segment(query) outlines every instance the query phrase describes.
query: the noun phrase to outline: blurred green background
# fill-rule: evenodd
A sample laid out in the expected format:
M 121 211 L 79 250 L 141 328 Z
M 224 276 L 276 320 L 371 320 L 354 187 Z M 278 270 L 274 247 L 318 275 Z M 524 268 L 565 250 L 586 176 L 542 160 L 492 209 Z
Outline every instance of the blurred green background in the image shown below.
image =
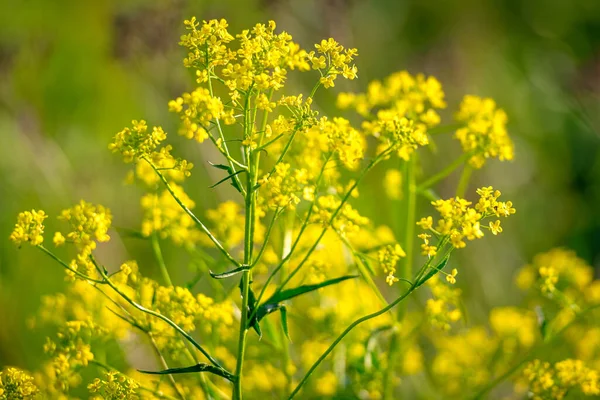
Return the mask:
M 443 83 L 449 105 L 442 115 L 449 123 L 464 93 L 493 97 L 510 116 L 509 129 L 517 149 L 514 163 L 491 162 L 476 175 L 471 187 L 493 184 L 515 203 L 519 213 L 505 225 L 505 234 L 495 240 L 472 244 L 461 256 L 461 282 L 473 320 L 483 321 L 488 307 L 518 303 L 519 294 L 512 284 L 514 271 L 537 253 L 555 246 L 568 246 L 597 267 L 600 263 L 600 4 L 597 0 L 566 1 L 556 0 L 361 1 L 339 0 L 258 1 L 110 0 L 89 2 L 70 0 L 2 0 L 0 10 L 0 239 L 0 366 L 8 364 L 34 369 L 42 356 L 43 331 L 27 329 L 27 318 L 35 313 L 42 295 L 56 292 L 64 286 L 62 271 L 47 258 L 30 250 L 19 251 L 7 241 L 19 210 L 42 208 L 52 216 L 82 198 L 112 208 L 115 226 L 139 227 L 140 216 L 137 210 L 140 192 L 122 183 L 127 167 L 106 149 L 111 137 L 132 119 L 145 119 L 175 133 L 177 118 L 167 113 L 167 101 L 193 86 L 193 80 L 182 66 L 183 51 L 177 44 L 183 19 L 195 15 L 200 19 L 227 18 L 233 33 L 272 18 L 306 48 L 325 37 L 333 36 L 345 46 L 358 48 L 359 80 L 338 83 L 333 91 L 321 91 L 316 98 L 317 107 L 335 113 L 332 101 L 340 90 L 364 90 L 368 82 L 402 69 L 434 75 Z M 205 167 L 201 146 L 185 146 L 185 156 L 195 160 L 193 197 L 201 210 L 233 195 L 226 188 L 213 194 L 205 188 L 216 179 Z M 367 182 L 357 208 L 378 223 L 389 223 L 395 203 L 384 198 L 381 169 Z M 157 275 L 148 247 L 116 240 L 103 247 L 104 257 L 117 263 L 135 257 Z M 439 143 L 439 152 L 426 167 L 428 173 L 437 171 L 460 154 L 459 144 L 448 136 Z M 440 194 L 450 196 L 458 176 L 452 176 Z M 310 89 L 295 81 L 295 89 L 306 93 Z M 168 257 L 177 257 L 176 249 L 167 247 Z M 54 231 L 55 219 L 50 218 L 47 231 Z

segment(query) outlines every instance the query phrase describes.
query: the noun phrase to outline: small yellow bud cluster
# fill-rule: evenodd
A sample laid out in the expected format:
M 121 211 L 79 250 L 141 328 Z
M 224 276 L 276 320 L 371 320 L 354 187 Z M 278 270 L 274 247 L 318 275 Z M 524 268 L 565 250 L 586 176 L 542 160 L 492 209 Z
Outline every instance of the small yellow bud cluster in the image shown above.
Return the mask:
M 148 127 L 145 120 L 132 120 L 132 128 L 125 128 L 116 134 L 108 148 L 114 153 L 120 153 L 123 157 L 125 162 L 129 163 L 149 155 L 155 151 L 162 141 L 166 140 L 166 133 L 159 127 L 154 127 L 151 132 L 148 132 Z
M 459 305 L 461 290 L 442 283 L 436 275 L 430 279 L 427 283 L 432 293 L 433 298 L 427 300 L 426 305 L 426 313 L 429 323 L 434 327 L 446 331 L 450 329 L 452 323 L 458 321 L 462 316 Z M 455 278 L 451 274 L 449 276 Z
M 294 209 L 301 200 L 300 195 L 307 200 L 312 199 L 309 195 L 313 192 L 308 187 L 311 178 L 306 169 L 292 169 L 291 165 L 286 163 L 280 163 L 275 166 L 275 170 L 272 174 L 268 174 L 261 180 L 264 189 L 261 194 L 265 201 L 268 208 L 272 209 L 285 208 Z
M 547 252 L 536 255 L 532 263 L 523 267 L 519 272 L 516 279 L 516 283 L 522 290 L 537 289 L 546 298 L 562 302 L 561 306 L 566 306 L 574 300 L 578 302 L 593 302 L 596 297 L 594 293 L 595 289 L 594 280 L 594 269 L 584 260 L 578 257 L 573 251 L 561 248 L 556 248 Z
M 529 363 L 524 370 L 523 373 L 529 384 L 530 397 L 536 400 L 554 399 L 559 400 L 564 398 L 568 392 L 577 389 L 585 396 L 596 396 L 600 394 L 600 372 L 587 367 L 581 360 L 570 359 L 566 359 L 553 365 L 547 362 L 543 362 L 539 360 L 535 360 Z
M 39 392 L 39 390 L 34 382 L 34 378 L 25 372 L 19 369 L 11 367 L 6 367 L 0 371 L 0 400 L 9 400 L 18 399 L 33 400 Z
M 538 324 L 535 314 L 529 310 L 525 310 L 514 307 L 496 307 L 490 313 L 489 318 L 490 326 L 497 336 L 505 341 L 505 351 L 514 350 L 515 345 L 519 345 L 525 348 L 529 348 L 534 344 L 539 332 Z
M 383 270 L 387 274 L 386 281 L 390 286 L 399 280 L 395 275 L 397 262 L 399 261 L 399 259 L 406 256 L 406 254 L 398 243 L 394 246 L 390 245 L 386 246 L 379 250 L 378 255 L 378 259 Z
M 70 226 L 71 230 L 64 237 L 62 233 L 55 235 L 55 245 L 65 241 L 75 244 L 78 251 L 77 257 L 71 263 L 71 267 L 76 270 L 83 268 L 87 275 L 93 275 L 95 272 L 95 268 L 88 258 L 96 247 L 96 242 L 107 242 L 111 239 L 108 233 L 112 220 L 112 216 L 110 210 L 100 205 L 94 205 L 81 200 L 78 204 L 71 208 L 62 211 L 58 219 L 67 222 Z
M 511 201 L 503 202 L 498 201 L 501 191 L 494 191 L 492 187 L 486 187 L 476 190 L 481 197 L 475 207 L 471 207 L 472 203 L 461 198 L 457 197 L 445 200 L 436 200 L 431 203 L 440 214 L 441 218 L 434 230 L 432 217 L 423 218 L 417 223 L 425 230 L 429 230 L 439 235 L 448 236 L 452 245 L 456 248 L 463 248 L 467 245 L 463 239 L 472 240 L 484 237 L 480 220 L 493 216 L 506 217 L 516 212 Z M 431 255 L 436 249 L 429 248 L 428 237 L 420 237 L 426 242 L 422 247 L 424 255 Z M 489 229 L 495 234 L 501 232 L 500 221 L 498 220 L 489 224 Z
M 504 110 L 497 108 L 494 100 L 487 98 L 481 98 L 476 96 L 466 95 L 463 100 L 456 118 L 459 121 L 465 123 L 466 126 L 457 130 L 455 136 L 460 142 L 465 152 L 473 153 L 469 160 L 469 164 L 475 168 L 481 168 L 485 163 L 486 159 L 491 158 L 497 158 L 502 161 L 507 160 L 512 160 L 514 155 L 514 146 L 506 130 L 507 117 Z
M 140 385 L 130 378 L 116 371 L 110 371 L 105 373 L 103 379 L 96 378 L 93 382 L 89 384 L 87 387 L 91 394 L 97 394 L 91 398 L 95 399 L 119 399 L 132 400 L 140 398 L 137 390 Z
M 388 148 L 396 152 L 398 156 L 404 160 L 409 160 L 411 155 L 418 147 L 427 145 L 429 142 L 424 125 L 415 123 L 393 110 L 383 110 L 378 112 L 377 117 L 374 121 L 369 121 L 362 123 L 366 133 L 373 135 L 380 141 L 378 153 Z
M 143 196 L 140 201 L 141 207 L 144 213 L 142 222 L 141 231 L 144 236 L 149 236 L 156 232 L 164 239 L 168 238 L 178 245 L 188 244 L 192 245 L 196 243 L 200 240 L 201 234 L 192 218 L 188 215 L 174 199 L 169 191 L 165 190 L 158 193 L 149 193 Z M 180 200 L 190 209 L 195 208 L 195 203 L 187 196 L 182 187 L 175 184 L 171 184 L 171 188 Z
M 189 139 L 193 139 L 200 143 L 209 138 L 209 134 L 206 129 L 210 123 L 217 119 L 223 119 L 226 124 L 232 124 L 236 122 L 233 116 L 233 108 L 226 112 L 220 98 L 211 95 L 208 89 L 202 88 L 198 88 L 190 93 L 185 93 L 180 97 L 169 102 L 169 111 L 177 113 L 180 117 L 182 123 L 179 130 L 179 134 Z
M 308 59 L 311 63 L 313 69 L 320 71 L 322 76 L 319 82 L 326 88 L 334 87 L 337 76 L 341 74 L 345 78 L 351 80 L 355 79 L 357 75 L 357 69 L 355 65 L 351 64 L 354 58 L 358 53 L 356 49 L 346 49 L 330 37 L 328 40 L 322 40 L 320 44 L 314 44 L 317 52 L 311 51 L 308 55 Z
M 429 127 L 439 124 L 440 118 L 435 109 L 442 109 L 446 107 L 443 90 L 439 81 L 432 76 L 426 77 L 422 74 L 413 76 L 406 71 L 399 71 L 386 78 L 383 83 L 379 81 L 370 82 L 366 93 L 341 93 L 338 97 L 338 108 L 354 108 L 361 116 L 366 117 L 373 113 L 373 109 L 388 109 L 399 115 L 412 119 Z
M 10 236 L 10 240 L 14 242 L 18 247 L 24 242 L 29 243 L 34 247 L 43 243 L 44 224 L 43 221 L 48 217 L 43 210 L 38 211 L 34 210 L 19 213 L 15 227 Z
M 347 203 L 345 203 L 334 219 L 332 225 L 336 231 L 343 235 L 352 234 L 358 232 L 360 228 L 369 224 L 368 218 L 362 216 L 353 208 Z M 320 223 L 324 226 L 328 225 L 333 213 L 341 204 L 341 200 L 333 195 L 326 195 L 318 198 L 313 208 L 313 212 L 309 221 L 315 223 Z
M 318 128 L 327 138 L 329 150 L 335 153 L 338 157 L 341 163 L 346 167 L 350 169 L 356 169 L 364 156 L 364 149 L 366 145 L 364 138 L 357 130 L 352 127 L 349 121 L 343 118 L 335 118 L 331 121 L 324 117 L 319 121 Z

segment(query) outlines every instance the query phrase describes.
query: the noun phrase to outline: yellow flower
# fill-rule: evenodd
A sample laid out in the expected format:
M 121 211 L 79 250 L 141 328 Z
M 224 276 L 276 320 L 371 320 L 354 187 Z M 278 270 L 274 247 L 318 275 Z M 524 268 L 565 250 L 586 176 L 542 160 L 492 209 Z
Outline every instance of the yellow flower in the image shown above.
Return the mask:
M 476 96 L 466 95 L 463 100 L 456 118 L 459 121 L 465 123 L 465 127 L 461 128 L 456 131 L 455 137 L 460 141 L 464 151 L 472 154 L 469 160 L 469 164 L 475 168 L 482 168 L 487 158 L 497 158 L 502 161 L 505 160 L 512 160 L 514 153 L 514 146 L 506 130 L 507 115 L 502 109 L 497 108 L 495 102 L 489 98 L 481 98 Z
M 59 232 L 55 232 L 53 239 L 53 242 L 56 247 L 57 247 L 65 243 L 65 239 L 63 235 Z
M 30 243 L 33 247 L 42 244 L 44 239 L 43 237 L 44 229 L 43 221 L 48 217 L 43 210 L 38 211 L 34 210 L 19 213 L 15 227 L 10 236 L 10 240 L 14 242 L 19 247 L 23 242 Z

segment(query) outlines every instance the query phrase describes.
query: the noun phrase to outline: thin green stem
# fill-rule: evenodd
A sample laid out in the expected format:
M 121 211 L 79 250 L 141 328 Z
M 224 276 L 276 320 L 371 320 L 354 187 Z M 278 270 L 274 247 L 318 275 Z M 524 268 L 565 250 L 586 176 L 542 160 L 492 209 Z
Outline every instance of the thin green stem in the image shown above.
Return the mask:
M 318 246 L 321 240 L 333 222 L 336 217 L 348 200 L 352 193 L 370 170 L 382 160 L 386 157 L 390 149 L 388 148 L 372 160 L 368 165 L 361 173 L 342 199 L 339 206 L 334 210 L 329 220 L 313 244 L 309 249 L 305 256 L 295 269 L 287 276 L 277 290 L 278 292 L 282 290 L 299 271 L 307 261 Z
M 468 164 L 466 164 L 463 169 L 457 188 L 456 195 L 458 197 L 463 197 L 467 189 L 473 170 L 473 168 Z
M 144 158 L 155 171 L 173 198 L 179 205 L 192 219 L 209 238 L 213 243 L 221 252 L 234 266 L 239 267 L 241 266 L 239 262 L 234 259 L 215 236 L 212 233 L 181 200 L 174 191 L 164 176 L 155 166 L 151 161 L 146 158 Z
M 417 192 L 424 192 L 432 186 L 448 176 L 457 168 L 461 165 L 470 157 L 470 153 L 464 153 L 441 171 L 434 175 L 423 183 L 419 184 L 417 188 Z
M 258 263 L 267 247 L 268 243 L 271 233 L 276 221 L 283 211 L 283 209 L 279 208 L 275 212 L 267 229 L 263 243 L 263 244 L 257 255 L 253 261 L 250 268 L 254 268 Z
M 367 315 L 358 319 L 348 326 L 334 341 L 312 366 L 298 384 L 287 400 L 290 400 L 295 397 L 303 386 L 308 380 L 312 374 L 321 363 L 333 350 L 341 340 L 357 326 L 367 321 L 377 317 L 389 311 L 399 304 L 409 295 L 419 287 L 418 281 L 414 280 L 412 284 L 407 291 L 387 306 L 373 313 Z M 431 257 L 420 269 L 419 274 L 430 266 L 433 260 Z
M 219 135 L 222 141 L 221 145 L 225 156 L 233 173 L 236 173 L 235 165 L 229 151 L 221 125 L 219 120 L 217 117 L 216 123 Z M 213 75 L 212 71 L 209 71 L 208 87 L 211 97 L 213 97 L 213 90 L 212 83 Z M 233 178 L 241 189 L 244 186 L 242 186 L 238 176 L 234 174 Z
M 166 360 L 162 354 L 151 332 L 146 332 L 152 346 L 160 362 L 163 369 L 166 370 L 170 368 Z M 184 394 L 179 387 L 178 387 L 173 375 L 169 373 L 168 379 L 173 389 L 180 399 L 187 400 Z
M 53 253 L 47 249 L 42 245 L 37 245 L 36 247 L 41 250 L 52 258 L 60 264 L 66 269 L 70 271 L 79 277 L 83 279 L 94 283 L 101 284 L 106 283 L 102 280 L 98 280 L 90 277 L 74 269 L 67 264 Z
M 167 286 L 173 286 L 170 276 L 163 258 L 158 236 L 158 234 L 156 231 L 151 234 L 151 241 L 154 254 L 156 259 L 159 266 L 160 271 L 164 281 Z

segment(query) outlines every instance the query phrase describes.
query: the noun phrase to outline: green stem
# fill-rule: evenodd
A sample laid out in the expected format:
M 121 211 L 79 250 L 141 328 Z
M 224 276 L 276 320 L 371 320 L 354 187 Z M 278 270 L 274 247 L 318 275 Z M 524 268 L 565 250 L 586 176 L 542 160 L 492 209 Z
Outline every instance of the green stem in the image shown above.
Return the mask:
M 468 164 L 467 163 L 463 169 L 457 188 L 456 195 L 458 197 L 463 197 L 467 189 L 473 170 L 473 168 Z
M 182 201 L 176 194 L 164 176 L 148 158 L 144 158 L 154 170 L 164 184 L 167 189 L 173 198 L 179 205 L 192 219 L 209 238 L 213 243 L 221 252 L 234 266 L 239 267 L 241 266 L 227 251 L 217 238 L 211 232 L 196 216 Z
M 156 231 L 151 234 L 151 240 L 153 251 L 159 266 L 160 271 L 164 281 L 167 286 L 173 286 L 170 276 L 163 258 L 158 236 Z
M 150 340 L 150 342 L 161 364 L 163 369 L 166 370 L 170 368 L 166 360 L 160 350 L 151 332 L 146 332 Z M 177 385 L 173 375 L 169 373 L 168 379 L 173 389 L 180 399 L 185 400 L 187 399 L 181 390 Z
M 90 277 L 72 268 L 62 260 L 53 253 L 47 249 L 42 245 L 37 245 L 36 247 L 41 250 L 52 258 L 60 264 L 66 269 L 72 272 L 76 275 L 85 280 L 99 284 L 103 284 L 106 283 L 102 280 L 98 280 Z
M 253 152 L 248 148 L 246 148 L 246 158 L 249 166 L 249 170 L 247 176 L 247 191 L 245 199 L 245 207 L 246 211 L 245 220 L 244 251 L 244 265 L 252 265 L 252 256 L 254 241 L 256 202 L 257 189 L 256 186 L 258 167 L 258 158 L 253 156 Z M 235 375 L 233 393 L 233 400 L 242 400 L 243 396 L 242 388 L 243 374 L 243 366 L 248 328 L 249 314 L 249 301 L 250 285 L 252 278 L 252 270 L 247 270 L 243 272 L 241 283 L 242 301 L 241 314 Z M 245 100 L 245 108 L 244 113 L 245 117 L 244 132 L 244 137 L 251 135 L 254 122 L 250 120 L 250 95 L 248 94 Z
M 434 175 L 430 178 L 424 182 L 417 186 L 417 192 L 423 192 L 452 173 L 452 172 L 467 160 L 471 155 L 467 153 L 466 152 L 441 171 Z
M 399 304 L 410 294 L 421 286 L 424 282 L 420 283 L 415 279 L 407 291 L 387 306 L 373 313 L 367 315 L 358 319 L 348 326 L 335 340 L 310 368 L 298 384 L 288 399 L 289 400 L 295 397 L 303 386 L 308 380 L 312 374 L 321 363 L 333 350 L 341 340 L 357 326 L 369 320 L 377 317 L 389 311 Z M 434 259 L 435 258 L 430 258 L 421 268 L 418 274 L 419 275 L 430 266 Z
M 321 232 L 302 260 L 298 265 L 284 280 L 277 290 L 278 292 L 282 290 L 299 271 L 307 261 L 318 246 L 321 240 L 333 222 L 336 217 L 348 200 L 352 193 L 370 170 L 388 155 L 390 148 L 388 148 L 372 160 L 369 164 L 361 173 L 342 199 L 339 206 L 335 209 L 326 225 Z

